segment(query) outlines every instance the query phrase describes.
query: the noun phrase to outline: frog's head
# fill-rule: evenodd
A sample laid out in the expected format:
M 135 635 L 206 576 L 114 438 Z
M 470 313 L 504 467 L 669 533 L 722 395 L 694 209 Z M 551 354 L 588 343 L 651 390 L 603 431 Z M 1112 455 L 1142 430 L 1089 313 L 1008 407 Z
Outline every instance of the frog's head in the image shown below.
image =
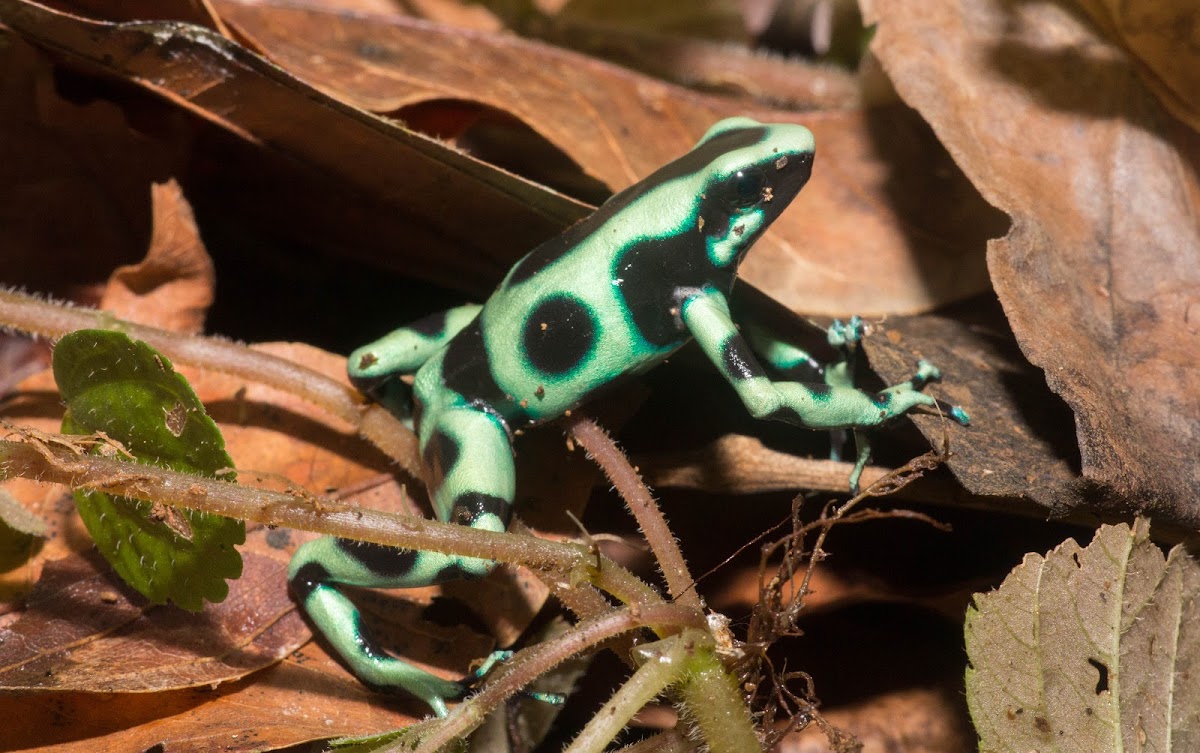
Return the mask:
M 814 138 L 808 128 L 793 124 L 763 124 L 746 117 L 724 119 L 712 126 L 685 159 L 692 162 L 695 178 L 703 183 L 698 192 L 697 225 L 706 242 L 710 261 L 719 268 L 738 264 L 748 249 L 799 193 L 810 177 L 814 154 Z

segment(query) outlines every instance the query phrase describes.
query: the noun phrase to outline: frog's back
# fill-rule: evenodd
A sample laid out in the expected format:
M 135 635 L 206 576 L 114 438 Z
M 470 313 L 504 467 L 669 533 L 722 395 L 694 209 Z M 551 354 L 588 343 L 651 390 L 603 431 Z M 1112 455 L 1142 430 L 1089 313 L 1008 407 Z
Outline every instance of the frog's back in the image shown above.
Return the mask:
M 708 133 L 692 151 L 606 202 L 596 213 L 532 251 L 516 264 L 484 306 L 477 320 L 449 343 L 438 362 L 443 384 L 470 402 L 482 402 L 516 427 L 554 418 L 608 384 L 659 363 L 688 339 L 679 311 L 684 300 L 702 289 L 730 290 L 739 260 L 773 217 L 741 215 L 727 194 L 732 176 L 789 157 L 811 160 L 811 136 L 799 126 L 765 126 L 746 119 L 731 119 Z M 781 190 L 777 207 L 781 210 L 791 198 Z

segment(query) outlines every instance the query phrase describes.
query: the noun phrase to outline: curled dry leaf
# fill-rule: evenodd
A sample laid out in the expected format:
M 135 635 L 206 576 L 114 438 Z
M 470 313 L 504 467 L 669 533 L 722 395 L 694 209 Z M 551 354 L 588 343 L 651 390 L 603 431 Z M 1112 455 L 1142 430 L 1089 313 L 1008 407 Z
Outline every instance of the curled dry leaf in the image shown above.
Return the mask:
M 150 205 L 146 198 L 149 184 L 161 175 L 162 155 L 153 144 L 135 137 L 122 111 L 110 101 L 94 100 L 81 104 L 67 101 L 57 93 L 53 69 L 37 50 L 0 27 L 0 66 L 9 84 L 0 91 L 0 142 L 8 146 L 0 163 L 0 186 L 4 187 L 3 219 L 0 223 L 0 242 L 3 248 L 3 282 L 7 285 L 23 285 L 38 292 L 68 295 L 77 300 L 94 302 L 100 293 L 97 287 L 116 265 L 135 262 L 143 254 L 150 231 Z M 0 20 L 7 20 L 0 6 Z
M 904 98 L 921 112 L 986 199 L 1013 219 L 1010 235 L 990 244 L 988 260 L 995 288 L 1021 348 L 1074 413 L 1084 477 L 1113 493 L 1091 496 L 1090 505 L 1125 513 L 1132 507 L 1200 527 L 1200 477 L 1195 472 L 1195 447 L 1200 445 L 1200 297 L 1200 137 L 1170 116 L 1133 73 L 1126 54 L 1060 5 L 997 0 L 972 3 L 876 0 L 866 20 L 880 24 L 873 48 Z
M 270 168 L 281 173 L 278 183 L 266 188 L 262 172 L 222 181 L 219 189 L 232 205 L 254 207 L 254 218 L 273 228 L 286 228 L 308 241 L 395 254 L 399 237 L 415 272 L 465 287 L 489 288 L 513 259 L 513 248 L 528 249 L 583 216 L 587 207 L 467 157 L 443 144 L 320 95 L 275 66 L 207 28 L 170 23 L 109 23 L 90 20 L 19 0 L 0 0 L 0 16 L 11 33 L 53 52 L 56 62 L 131 83 L 230 133 L 251 149 L 227 160 L 257 161 L 263 172 L 263 144 L 287 155 L 284 161 L 265 159 Z M 34 176 L 45 174 L 42 162 L 23 168 Z M 35 182 L 21 175 L 18 186 Z
M 1200 50 L 1195 43 L 1200 24 L 1195 5 L 1187 0 L 1159 0 L 1155 2 L 1123 3 L 1112 0 L 1080 0 L 1079 4 L 1110 39 L 1119 41 L 1131 56 L 1140 76 L 1171 112 L 1194 130 L 1200 131 Z
M 149 249 L 145 258 L 137 264 L 119 267 L 112 274 L 98 306 L 120 318 L 169 330 L 196 333 L 203 331 L 204 317 L 214 297 L 215 274 L 212 262 L 204 248 L 192 212 L 177 182 L 171 180 L 165 183 L 151 185 L 152 229 Z

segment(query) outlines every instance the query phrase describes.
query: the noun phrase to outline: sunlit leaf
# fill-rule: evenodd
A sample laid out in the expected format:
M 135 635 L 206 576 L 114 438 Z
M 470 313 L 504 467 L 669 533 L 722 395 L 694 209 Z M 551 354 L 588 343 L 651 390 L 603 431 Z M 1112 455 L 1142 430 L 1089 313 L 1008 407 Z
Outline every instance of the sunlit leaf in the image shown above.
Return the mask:
M 54 351 L 54 375 L 67 405 L 62 430 L 67 433 L 102 432 L 140 462 L 211 477 L 232 466 L 219 431 L 184 378 L 175 371 L 168 359 L 143 343 L 116 332 L 83 329 L 61 338 Z M 245 541 L 244 523 L 219 516 L 80 489 L 74 493 L 81 517 L 102 553 L 126 582 L 157 604 L 169 600 L 186 609 L 198 611 L 205 600 L 219 602 L 229 593 L 225 580 L 241 575 L 241 557 L 233 547 Z M 117 445 L 109 444 L 100 448 L 123 457 Z

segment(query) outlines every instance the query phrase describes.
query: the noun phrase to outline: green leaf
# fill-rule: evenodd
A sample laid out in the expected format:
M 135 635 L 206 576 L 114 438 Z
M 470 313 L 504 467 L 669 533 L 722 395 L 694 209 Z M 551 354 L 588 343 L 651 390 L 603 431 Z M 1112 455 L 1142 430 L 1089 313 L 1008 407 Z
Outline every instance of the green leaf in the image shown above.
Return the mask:
M 112 331 L 82 330 L 65 335 L 55 346 L 53 364 L 55 377 L 67 405 L 62 432 L 81 434 L 100 432 L 117 441 L 140 462 L 210 477 L 234 465 L 225 450 L 222 436 L 185 379 L 174 370 L 169 360 L 145 343 Z M 243 521 L 87 490 L 76 490 L 75 497 L 81 517 L 103 555 L 126 582 L 156 604 L 169 600 L 190 611 L 200 611 L 204 601 L 221 602 L 229 592 L 225 580 L 240 577 L 243 562 L 234 546 L 245 542 L 245 529 Z
M 26 562 L 40 545 L 40 540 L 45 539 L 47 535 L 47 526 L 44 520 L 32 513 L 22 505 L 6 490 L 0 488 L 0 572 L 6 572 Z
M 970 664 L 966 676 L 968 705 L 985 753 L 1041 751 L 1076 752 L 1200 750 L 1200 566 L 1178 545 L 1166 556 L 1148 537 L 1148 524 L 1142 519 L 1133 526 L 1103 526 L 1086 549 L 1069 539 L 1044 557 L 1030 553 L 995 592 L 976 596 L 966 620 L 966 644 Z

